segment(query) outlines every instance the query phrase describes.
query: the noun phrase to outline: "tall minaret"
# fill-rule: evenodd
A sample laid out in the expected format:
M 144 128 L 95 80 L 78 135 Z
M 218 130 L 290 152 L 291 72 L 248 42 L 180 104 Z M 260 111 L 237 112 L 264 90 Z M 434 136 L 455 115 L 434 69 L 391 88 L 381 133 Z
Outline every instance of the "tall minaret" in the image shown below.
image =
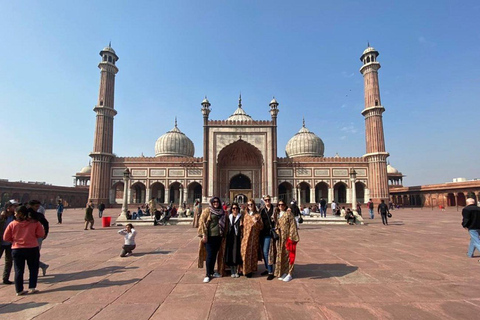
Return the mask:
M 211 111 L 210 107 L 211 105 L 205 95 L 205 99 L 201 103 L 202 106 L 201 111 L 203 115 L 204 130 L 203 149 L 203 169 L 202 174 L 203 172 L 202 189 L 202 200 L 201 198 L 202 203 L 208 203 L 209 196 L 208 192 L 209 188 L 208 181 L 209 183 L 208 168 L 208 162 L 209 140 L 209 128 L 208 123 L 209 115 Z
M 271 183 L 273 187 L 271 196 L 274 203 L 278 202 L 278 195 L 277 166 L 278 159 L 277 154 L 277 116 L 279 112 L 278 106 L 279 104 L 274 96 L 269 105 L 270 107 L 270 112 L 272 120 L 272 148 L 273 168 L 272 172 Z
M 91 182 L 89 192 L 89 199 L 96 204 L 100 203 L 109 204 L 110 171 L 111 161 L 114 156 L 112 152 L 113 144 L 113 120 L 117 112 L 114 108 L 114 96 L 115 76 L 118 70 L 115 64 L 118 58 L 110 43 L 109 46 L 100 51 L 101 61 L 98 66 L 101 71 L 100 84 L 98 103 L 93 109 L 96 113 L 96 126 L 95 130 L 93 151 L 90 155 L 92 160 Z
M 366 153 L 364 156 L 367 160 L 369 164 L 368 185 L 370 192 L 370 196 L 376 204 L 382 199 L 389 200 L 389 195 L 386 158 L 390 155 L 385 150 L 385 144 L 382 115 L 385 110 L 381 104 L 378 77 L 378 70 L 381 66 L 377 60 L 379 53 L 372 47 L 368 43 L 368 47 L 364 51 L 360 59 L 364 65 L 359 69 L 364 78 L 365 104 L 365 108 L 361 114 L 365 117 L 366 143 Z

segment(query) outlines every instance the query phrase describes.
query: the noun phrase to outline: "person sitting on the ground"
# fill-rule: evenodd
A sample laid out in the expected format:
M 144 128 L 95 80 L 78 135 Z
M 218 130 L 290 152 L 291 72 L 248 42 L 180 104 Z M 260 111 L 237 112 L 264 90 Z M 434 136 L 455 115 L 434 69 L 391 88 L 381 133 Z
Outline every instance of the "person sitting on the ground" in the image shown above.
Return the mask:
M 130 211 L 128 209 L 126 213 L 127 220 L 131 220 L 132 219 L 132 215 Z
M 136 247 L 135 239 L 136 233 L 135 229 L 134 229 L 132 223 L 131 225 L 130 223 L 126 225 L 125 229 L 121 230 L 118 231 L 118 233 L 124 236 L 125 240 L 124 244 L 122 247 L 122 253 L 121 251 L 120 257 L 125 257 L 133 254 L 133 252 L 132 252 Z
M 142 210 L 141 207 L 138 207 L 137 216 L 138 218 L 144 215 Z
M 185 215 L 186 217 L 190 217 L 191 213 L 190 207 L 188 206 L 187 206 L 185 211 Z
M 346 219 L 348 224 L 350 225 L 354 225 L 356 222 L 356 218 L 350 208 L 347 208 L 345 219 Z
M 340 211 L 340 215 L 341 217 L 345 217 L 346 213 L 346 212 L 344 205 Z

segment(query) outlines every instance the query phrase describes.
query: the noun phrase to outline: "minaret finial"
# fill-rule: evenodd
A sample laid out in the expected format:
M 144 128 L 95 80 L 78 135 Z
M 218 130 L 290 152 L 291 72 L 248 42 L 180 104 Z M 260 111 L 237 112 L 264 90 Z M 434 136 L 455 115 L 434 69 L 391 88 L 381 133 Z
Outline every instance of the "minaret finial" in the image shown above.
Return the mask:
M 239 102 L 238 107 L 241 108 L 242 108 L 242 99 L 241 94 L 240 92 L 239 98 Z
M 91 160 L 89 160 L 89 166 L 91 166 Z
M 175 127 L 177 127 L 177 116 L 175 116 Z
M 109 41 L 109 48 L 111 48 L 111 41 Z
M 305 129 L 305 118 L 303 116 L 303 126 Z

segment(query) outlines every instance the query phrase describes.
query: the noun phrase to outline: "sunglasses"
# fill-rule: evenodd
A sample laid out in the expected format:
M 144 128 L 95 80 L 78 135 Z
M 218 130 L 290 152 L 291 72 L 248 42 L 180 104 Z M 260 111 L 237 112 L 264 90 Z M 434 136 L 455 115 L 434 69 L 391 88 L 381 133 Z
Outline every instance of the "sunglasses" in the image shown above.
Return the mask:
M 270 199 L 264 199 L 264 201 L 266 201 L 270 202 L 272 200 Z
M 253 204 L 248 204 L 248 206 L 253 206 Z
M 221 203 L 218 201 L 214 201 L 211 203 Z
M 283 203 L 279 203 L 278 206 L 285 206 L 285 204 Z
M 232 207 L 232 210 L 238 210 L 240 208 L 236 207 Z

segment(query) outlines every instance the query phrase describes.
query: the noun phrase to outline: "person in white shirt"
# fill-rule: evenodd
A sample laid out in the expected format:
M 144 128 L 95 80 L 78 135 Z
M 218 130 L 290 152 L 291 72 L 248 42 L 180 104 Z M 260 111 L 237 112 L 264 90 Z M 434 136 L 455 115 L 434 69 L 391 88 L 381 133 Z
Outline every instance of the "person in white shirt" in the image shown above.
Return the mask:
M 125 229 L 121 230 L 118 231 L 118 233 L 124 236 L 125 240 L 124 244 L 122 247 L 122 251 L 120 255 L 120 257 L 125 257 L 129 255 L 132 255 L 134 253 L 132 252 L 136 247 L 135 240 L 136 232 L 131 223 L 127 224 Z

